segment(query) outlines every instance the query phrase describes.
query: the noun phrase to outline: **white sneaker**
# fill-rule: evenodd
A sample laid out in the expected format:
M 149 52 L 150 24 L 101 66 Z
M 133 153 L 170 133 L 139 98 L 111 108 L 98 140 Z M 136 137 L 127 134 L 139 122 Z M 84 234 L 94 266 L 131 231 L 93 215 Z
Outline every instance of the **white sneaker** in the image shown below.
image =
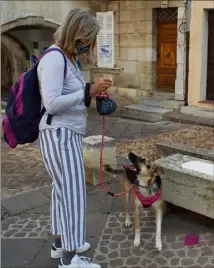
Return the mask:
M 51 251 L 51 258 L 55 259 L 59 259 L 62 258 L 63 254 L 63 249 L 61 248 L 57 248 L 53 243 Z M 88 242 L 84 242 L 86 243 L 80 248 L 76 250 L 76 253 L 79 254 L 83 253 L 89 250 L 91 246 L 90 245 Z
M 61 261 L 61 265 L 60 263 L 59 268 L 100 268 L 102 267 L 98 264 L 92 263 L 89 258 L 84 257 L 80 257 L 77 255 L 75 255 L 71 261 L 72 262 L 68 265 L 64 265 L 62 261 L 62 258 Z

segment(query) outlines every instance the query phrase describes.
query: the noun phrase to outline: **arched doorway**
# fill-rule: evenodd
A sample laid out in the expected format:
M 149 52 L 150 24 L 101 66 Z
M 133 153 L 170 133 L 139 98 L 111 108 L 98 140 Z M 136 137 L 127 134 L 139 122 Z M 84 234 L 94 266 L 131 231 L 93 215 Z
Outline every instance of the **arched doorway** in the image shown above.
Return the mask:
M 30 66 L 30 56 L 33 55 L 39 56 L 43 51 L 53 43 L 53 35 L 58 26 L 58 24 L 40 17 L 29 16 L 25 18 L 21 18 L 7 23 L 1 26 L 1 44 L 2 48 L 1 55 L 1 76 L 3 79 L 2 88 L 1 86 L 2 96 L 2 100 L 6 100 L 8 90 L 13 83 L 17 80 L 21 73 L 27 70 Z
M 27 69 L 26 63 L 26 59 L 30 56 L 29 55 L 27 48 L 17 40 L 13 38 L 6 34 L 2 34 L 1 37 L 1 81 L 2 79 L 1 88 L 1 99 L 4 101 L 8 100 L 7 99 L 8 94 L 8 90 L 14 82 L 18 79 L 19 75 Z

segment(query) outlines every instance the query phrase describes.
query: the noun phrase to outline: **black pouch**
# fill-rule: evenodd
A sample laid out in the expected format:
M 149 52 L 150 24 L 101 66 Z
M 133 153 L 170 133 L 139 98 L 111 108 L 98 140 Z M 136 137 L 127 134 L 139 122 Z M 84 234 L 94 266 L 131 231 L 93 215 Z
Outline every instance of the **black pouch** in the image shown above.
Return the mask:
M 111 99 L 107 96 L 97 96 L 96 98 L 96 102 L 97 110 L 100 116 L 101 115 L 109 115 L 115 112 L 117 107 L 117 104 Z

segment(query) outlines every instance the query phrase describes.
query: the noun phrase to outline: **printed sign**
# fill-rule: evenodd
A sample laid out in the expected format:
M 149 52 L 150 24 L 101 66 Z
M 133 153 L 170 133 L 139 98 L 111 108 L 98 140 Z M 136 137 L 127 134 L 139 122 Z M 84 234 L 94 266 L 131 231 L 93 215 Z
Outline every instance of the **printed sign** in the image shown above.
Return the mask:
M 111 49 L 109 45 L 100 45 L 100 56 L 105 57 L 111 56 L 112 54 L 112 53 Z

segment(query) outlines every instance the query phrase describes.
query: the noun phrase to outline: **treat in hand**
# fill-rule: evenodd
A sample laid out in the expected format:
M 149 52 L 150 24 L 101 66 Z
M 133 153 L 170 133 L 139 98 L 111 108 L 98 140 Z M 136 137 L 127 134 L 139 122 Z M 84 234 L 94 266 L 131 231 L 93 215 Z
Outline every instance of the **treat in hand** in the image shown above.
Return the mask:
M 99 79 L 95 82 L 95 83 L 91 85 L 91 89 L 90 91 L 91 95 L 95 95 L 106 91 L 106 90 L 112 86 L 112 80 L 108 78 L 101 78 Z

